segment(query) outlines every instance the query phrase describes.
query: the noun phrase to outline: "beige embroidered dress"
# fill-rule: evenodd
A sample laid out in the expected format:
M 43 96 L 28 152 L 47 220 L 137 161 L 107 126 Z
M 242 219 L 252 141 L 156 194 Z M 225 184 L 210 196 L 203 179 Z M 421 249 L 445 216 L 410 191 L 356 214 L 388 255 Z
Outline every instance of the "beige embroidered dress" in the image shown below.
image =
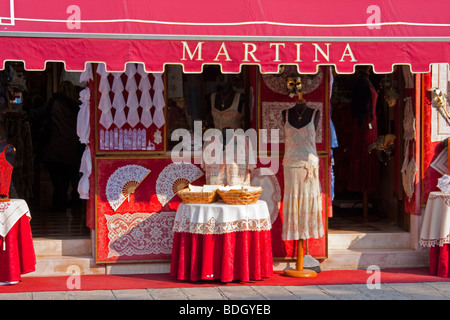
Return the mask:
M 318 168 L 319 162 L 316 149 L 315 138 L 316 134 L 313 120 L 305 126 L 298 129 L 292 126 L 286 118 L 285 129 L 285 153 L 283 161 L 284 173 L 283 221 L 282 240 L 294 240 L 314 238 L 318 238 L 324 235 L 322 219 L 322 199 Z M 314 119 L 316 111 L 315 110 L 311 119 Z
M 239 112 L 240 93 L 236 92 L 233 99 L 232 103 L 230 107 L 226 109 L 221 111 L 214 107 L 215 105 L 216 93 L 211 93 L 211 111 L 214 123 L 215 128 L 221 130 L 225 128 L 237 129 L 242 127 L 243 114 Z

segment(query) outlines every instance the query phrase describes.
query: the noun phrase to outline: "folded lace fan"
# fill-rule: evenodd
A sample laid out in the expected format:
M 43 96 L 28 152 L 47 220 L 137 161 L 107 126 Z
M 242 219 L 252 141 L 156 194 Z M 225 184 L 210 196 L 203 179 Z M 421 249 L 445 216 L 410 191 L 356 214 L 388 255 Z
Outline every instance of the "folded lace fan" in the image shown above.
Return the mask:
M 176 194 L 180 190 L 188 186 L 192 182 L 199 178 L 203 175 L 203 171 L 200 168 L 193 164 L 184 162 L 174 162 L 165 167 L 160 173 L 156 183 L 156 192 L 158 200 L 164 207 Z
M 148 175 L 152 171 L 140 165 L 127 165 L 118 168 L 108 179 L 106 187 L 106 195 L 109 203 L 115 212 L 125 200 L 129 198 L 129 196 L 135 192 L 137 188 Z

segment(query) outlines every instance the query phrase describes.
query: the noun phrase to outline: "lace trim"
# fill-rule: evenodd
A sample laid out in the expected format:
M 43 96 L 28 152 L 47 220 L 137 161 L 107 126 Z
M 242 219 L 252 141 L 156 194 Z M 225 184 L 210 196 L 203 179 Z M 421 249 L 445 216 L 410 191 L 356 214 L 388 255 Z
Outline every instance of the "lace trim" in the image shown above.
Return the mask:
M 428 201 L 432 201 L 438 199 L 442 199 L 447 206 L 450 207 L 450 195 L 434 195 L 430 194 Z
M 244 231 L 267 231 L 271 230 L 271 222 L 270 218 L 258 219 L 250 219 L 246 216 L 244 219 L 230 222 L 218 222 L 213 216 L 209 221 L 205 223 L 200 223 L 192 222 L 186 217 L 184 215 L 180 221 L 175 221 L 173 228 L 174 232 L 183 232 L 197 234 L 220 234 Z
M 419 244 L 423 246 L 430 247 L 440 246 L 441 247 L 445 245 L 443 244 L 449 244 L 450 242 L 450 235 L 448 235 L 444 238 L 436 239 L 424 239 L 420 238 L 419 243 Z

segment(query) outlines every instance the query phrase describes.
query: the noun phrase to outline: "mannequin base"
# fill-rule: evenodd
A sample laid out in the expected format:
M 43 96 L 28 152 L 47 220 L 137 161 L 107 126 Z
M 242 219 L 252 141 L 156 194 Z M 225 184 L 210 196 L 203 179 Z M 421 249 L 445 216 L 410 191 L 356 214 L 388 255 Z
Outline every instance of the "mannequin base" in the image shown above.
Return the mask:
M 317 275 L 317 273 L 315 271 L 307 269 L 300 270 L 294 269 L 284 270 L 284 275 L 289 277 L 300 278 L 307 278 L 316 277 Z

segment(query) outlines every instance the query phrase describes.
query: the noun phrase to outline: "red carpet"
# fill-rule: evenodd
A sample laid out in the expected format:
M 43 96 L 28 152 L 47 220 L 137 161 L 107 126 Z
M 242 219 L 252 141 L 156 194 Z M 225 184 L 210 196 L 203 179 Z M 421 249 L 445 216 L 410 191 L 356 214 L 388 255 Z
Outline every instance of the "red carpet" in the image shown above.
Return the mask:
M 109 290 L 132 289 L 188 287 L 227 286 L 246 285 L 286 286 L 347 284 L 363 284 L 367 283 L 368 279 L 372 274 L 364 270 L 337 270 L 333 271 L 323 271 L 314 278 L 299 279 L 286 277 L 281 272 L 277 272 L 272 276 L 261 281 L 222 283 L 219 281 L 202 281 L 196 282 L 180 281 L 173 278 L 166 274 L 120 275 L 83 275 L 79 280 L 80 290 Z M 0 286 L 0 293 L 27 292 L 50 291 L 67 291 L 72 289 L 68 288 L 67 283 L 71 284 L 71 278 L 63 276 L 61 277 L 22 277 L 22 281 L 15 285 L 7 286 Z M 381 270 L 380 283 L 408 283 L 431 282 L 445 282 L 450 281 L 450 278 L 444 278 L 430 275 L 428 268 L 401 268 L 397 269 L 387 269 Z

